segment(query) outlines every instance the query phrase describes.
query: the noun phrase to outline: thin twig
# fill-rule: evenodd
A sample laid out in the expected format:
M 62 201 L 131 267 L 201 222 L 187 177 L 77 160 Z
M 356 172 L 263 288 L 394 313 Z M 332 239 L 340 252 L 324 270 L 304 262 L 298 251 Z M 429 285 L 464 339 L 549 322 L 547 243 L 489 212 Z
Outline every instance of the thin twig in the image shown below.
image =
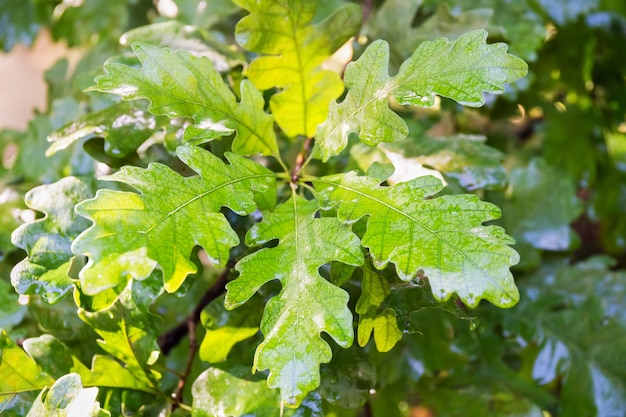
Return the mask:
M 302 169 L 306 159 L 309 153 L 312 142 L 312 137 L 307 137 L 304 143 L 301 151 L 296 158 L 296 162 L 291 175 L 291 179 L 293 183 L 297 183 Z
M 186 381 L 190 373 L 192 366 L 198 347 L 195 336 L 196 322 L 191 316 L 187 319 L 186 323 L 188 327 L 189 343 L 189 353 L 184 371 L 180 377 L 176 389 L 172 395 L 172 398 L 175 402 L 172 407 L 172 412 L 176 410 L 183 401 L 183 393 Z
M 373 0 L 364 0 L 363 3 L 363 11 L 362 26 L 365 27 L 369 19 L 373 3 Z
M 177 346 L 186 335 L 189 334 L 189 322 L 191 321 L 195 324 L 199 323 L 202 310 L 212 301 L 224 293 L 228 275 L 233 265 L 229 263 L 226 269 L 222 272 L 214 283 L 206 292 L 198 303 L 193 312 L 188 315 L 182 322 L 167 332 L 159 336 L 158 343 L 163 356 L 167 356 L 172 349 Z
M 362 409 L 362 416 L 365 417 L 371 417 L 373 416 L 373 412 L 371 406 L 371 404 L 369 400 L 367 400 L 364 405 Z

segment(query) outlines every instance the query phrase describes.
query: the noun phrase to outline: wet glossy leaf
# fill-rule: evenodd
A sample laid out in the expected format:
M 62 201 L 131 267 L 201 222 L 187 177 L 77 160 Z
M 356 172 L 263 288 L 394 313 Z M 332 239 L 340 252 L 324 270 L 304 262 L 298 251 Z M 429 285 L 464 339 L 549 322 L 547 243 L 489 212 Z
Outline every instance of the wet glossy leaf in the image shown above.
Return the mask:
M 372 161 L 393 163 L 396 167 L 394 174 L 390 178 L 391 183 L 401 182 L 423 175 L 425 166 L 433 168 L 441 172 L 446 180 L 457 183 L 463 188 L 469 191 L 480 189 L 501 189 L 508 183 L 508 176 L 501 162 L 505 155 L 497 150 L 486 145 L 484 137 L 476 136 L 430 137 L 425 136 L 406 139 L 400 142 L 379 144 L 376 148 L 367 147 L 361 144 L 351 147 L 351 154 L 364 172 Z
M 126 167 L 105 179 L 129 184 L 142 194 L 101 189 L 95 198 L 84 202 L 76 207 L 76 212 L 96 223 L 74 241 L 72 248 L 75 253 L 89 256 L 89 264 L 80 271 L 82 290 L 90 295 L 115 286 L 132 276 L 138 279 L 147 278 L 158 264 L 162 270 L 165 289 L 170 292 L 176 291 L 188 275 L 196 272 L 196 266 L 189 258 L 196 244 L 203 247 L 214 265 L 223 267 L 228 260 L 230 248 L 238 244 L 239 239 L 224 216 L 219 211 L 223 205 L 243 216 L 256 210 L 252 191 L 265 191 L 274 181 L 274 174 L 254 161 L 232 154 L 226 155 L 231 164 L 226 164 L 209 152 L 193 146 L 180 146 L 177 150 L 178 157 L 200 175 L 185 178 L 166 166 L 155 163 L 146 168 Z
M 500 216 L 500 210 L 491 204 L 479 200 L 476 196 L 463 195 L 424 199 L 436 194 L 442 187 L 441 182 L 433 177 L 422 177 L 390 187 L 379 186 L 379 181 L 368 177 L 359 177 L 352 172 L 321 179 L 313 182 L 322 193 L 327 208 L 338 205 L 337 214 L 339 219 L 345 222 L 354 222 L 365 216 L 369 216 L 367 230 L 362 240 L 363 245 L 369 249 L 375 266 L 381 269 L 391 262 L 395 265 L 399 277 L 407 282 L 421 270 L 428 278 L 434 295 L 438 300 L 445 301 L 455 293 L 469 306 L 476 307 L 481 299 L 485 299 L 501 307 L 510 307 L 518 301 L 519 295 L 509 268 L 518 262 L 520 256 L 509 246 L 514 241 L 499 227 L 481 225 Z
M 626 347 L 626 328 L 623 316 L 623 297 L 626 286 L 626 274 L 609 272 L 606 268 L 612 263 L 605 258 L 593 258 L 588 261 L 572 266 L 565 263 L 548 264 L 535 273 L 524 287 L 522 302 L 516 315 L 505 314 L 504 321 L 507 331 L 521 338 L 533 379 L 542 387 L 557 382 L 560 386 L 559 410 L 562 416 L 575 416 L 583 412 L 589 415 L 607 416 L 617 415 L 626 408 L 626 368 L 622 360 Z
M 175 21 L 165 21 L 139 27 L 126 32 L 120 39 L 120 43 L 127 45 L 137 42 L 142 42 L 161 47 L 167 47 L 175 51 L 184 50 L 192 53 L 197 56 L 205 56 L 212 62 L 215 69 L 220 72 L 224 72 L 246 61 L 244 56 L 226 45 L 213 38 L 202 29 Z M 213 1 L 206 5 L 205 10 L 218 2 Z M 238 9 L 232 3 L 228 2 L 232 10 Z M 196 0 L 196 6 L 200 7 Z M 193 17 L 200 19 L 197 15 Z
M 45 387 L 53 384 L 54 380 L 39 366 L 19 347 L 10 339 L 4 330 L 0 330 L 0 401 L 3 403 L 18 393 L 30 391 L 38 391 Z
M 577 196 L 574 182 L 560 170 L 552 168 L 543 160 L 535 159 L 526 167 L 512 169 L 510 176 L 511 190 L 504 200 L 495 199 L 496 203 L 501 206 L 505 214 L 502 220 L 506 229 L 516 240 L 516 244 L 522 252 L 528 251 L 527 247 L 553 251 L 561 251 L 570 249 L 578 245 L 579 239 L 575 232 L 571 229 L 570 224 L 583 212 L 583 205 Z M 558 189 L 558 193 L 550 191 Z
M 347 306 L 348 293 L 320 277 L 318 268 L 331 260 L 357 266 L 363 262 L 363 256 L 359 246 L 358 238 L 335 218 L 315 218 L 318 207 L 316 201 L 308 201 L 293 195 L 290 200 L 278 206 L 274 212 L 264 213 L 264 220 L 250 229 L 246 236 L 246 244 L 250 246 L 260 245 L 275 239 L 280 240 L 276 248 L 265 248 L 243 258 L 236 266 L 241 276 L 227 285 L 226 308 L 234 308 L 244 303 L 266 282 L 279 278 L 282 286 L 281 292 L 267 303 L 260 328 L 265 338 L 256 351 L 254 369 L 269 369 L 268 385 L 273 388 L 280 388 L 283 401 L 292 406 L 298 405 L 308 393 L 319 385 L 319 365 L 331 360 L 331 348 L 320 336 L 320 332 L 326 332 L 342 347 L 349 347 L 353 340 L 352 315 Z
M 212 363 L 224 361 L 235 344 L 256 334 L 259 330 L 260 321 L 263 307 L 259 300 L 247 304 L 233 311 L 226 310 L 224 306 L 224 297 L 219 297 L 208 305 L 202 312 L 201 317 L 202 324 L 206 329 L 205 335 L 199 349 L 199 357 L 204 361 Z
M 440 8 L 442 3 L 447 4 L 458 16 L 486 9 L 493 11 L 493 16 L 490 20 L 492 24 L 497 26 L 489 28 L 489 34 L 498 38 L 502 37 L 510 44 L 510 52 L 526 60 L 535 61 L 539 50 L 544 43 L 547 32 L 545 20 L 540 11 L 533 7 L 531 0 L 424 0 L 422 8 L 433 10 Z
M 208 368 L 194 381 L 193 388 L 193 417 L 240 417 L 254 415 L 272 417 L 286 416 L 301 417 L 322 417 L 321 400 L 319 394 L 311 393 L 297 410 L 286 409 L 282 413 L 280 404 L 281 400 L 279 392 L 269 388 L 263 376 L 250 374 L 249 367 L 232 363 L 225 364 Z M 233 391 L 238 392 L 236 396 L 231 395 Z
M 165 115 L 171 118 L 184 117 L 192 119 L 195 124 L 186 130 L 185 137 L 187 141 L 198 144 L 237 132 L 233 145 L 233 151 L 240 154 L 249 155 L 260 153 L 267 155 L 276 155 L 278 151 L 272 118 L 263 111 L 264 102 L 260 93 L 247 80 L 241 83 L 241 101 L 237 102 L 235 95 L 224 82 L 208 58 L 195 56 L 185 51 L 172 51 L 166 48 L 160 48 L 144 43 L 137 42 L 132 45 L 134 52 L 142 63 L 142 67 L 136 68 L 118 63 L 105 64 L 106 74 L 96 78 L 96 84 L 88 91 L 98 91 L 116 94 L 127 100 L 146 98 L 152 103 L 147 107 L 153 114 Z
M 146 111 L 129 103 L 121 102 L 121 103 L 97 112 L 88 113 L 75 121 L 53 132 L 48 137 L 48 141 L 53 142 L 46 152 L 47 156 L 53 155 L 79 140 L 91 137 L 101 137 L 105 139 L 105 151 L 108 155 L 119 158 L 126 156 L 133 151 L 154 133 L 157 127 L 157 119 Z
M 433 106 L 435 95 L 449 97 L 463 105 L 477 107 L 484 104 L 483 92 L 500 93 L 504 92 L 504 84 L 512 82 L 526 75 L 528 66 L 522 60 L 506 53 L 507 46 L 501 43 L 488 45 L 486 41 L 487 33 L 483 30 L 476 30 L 463 35 L 453 42 L 443 38 L 434 41 L 422 43 L 411 57 L 402 64 L 397 75 L 391 78 L 388 73 L 389 49 L 387 42 L 377 41 L 371 44 L 359 59 L 347 67 L 344 79 L 349 92 L 341 104 L 331 103 L 328 120 L 319 126 L 316 135 L 316 145 L 324 161 L 344 149 L 350 133 L 357 133 L 364 143 L 373 146 L 381 142 L 392 142 L 405 138 L 409 132 L 406 123 L 396 114 L 387 107 L 390 94 L 401 104 L 409 104 L 422 107 Z
M 431 41 L 444 36 L 450 40 L 454 40 L 463 34 L 472 30 L 481 29 L 487 29 L 491 34 L 494 28 L 491 23 L 493 11 L 487 8 L 481 8 L 451 11 L 449 6 L 444 3 L 438 3 L 433 13 L 416 27 L 414 23 L 416 15 L 424 5 L 418 2 L 408 2 L 401 0 L 386 0 L 368 22 L 366 33 L 374 39 L 383 39 L 390 43 L 391 51 L 391 62 L 393 67 L 397 68 L 417 47 L 421 43 L 425 41 Z
M 355 347 L 347 349 L 334 349 L 333 354 L 333 360 L 329 363 L 321 366 L 322 383 L 319 390 L 323 398 L 330 402 L 341 406 L 347 409 L 355 409 L 365 404 L 376 382 L 376 370 L 366 354 L 362 350 Z
M 153 391 L 158 391 L 158 381 L 161 375 L 150 367 L 158 360 L 159 352 L 156 340 L 160 328 L 161 320 L 147 310 L 150 305 L 160 292 L 160 286 L 147 280 L 141 282 L 131 281 L 120 295 L 117 302 L 107 309 L 93 313 L 80 309 L 79 314 L 82 320 L 95 330 L 102 339 L 97 342 L 102 349 L 124 364 L 123 368 L 132 375 L 137 384 Z M 100 367 L 100 374 L 104 371 L 106 375 L 115 382 L 115 386 L 122 385 L 116 379 L 115 365 L 111 367 Z M 98 368 L 94 360 L 94 369 L 96 374 L 92 377 L 97 381 Z
M 321 68 L 321 63 L 357 32 L 361 21 L 361 14 L 358 6 L 352 4 L 343 6 L 317 25 L 311 25 L 317 1 L 234 0 L 236 4 L 250 11 L 249 15 L 240 20 L 236 28 L 236 36 L 239 43 L 248 50 L 270 55 L 259 57 L 250 64 L 247 74 L 250 79 L 258 88 L 265 90 L 277 86 L 283 90 L 271 97 L 270 106 L 278 124 L 288 137 L 300 135 L 311 137 L 315 132 L 316 126 L 325 120 L 330 102 L 341 95 L 343 88 L 339 74 Z
M 12 284 L 20 294 L 41 295 L 47 302 L 55 303 L 73 287 L 68 271 L 74 256 L 71 250 L 72 241 L 89 226 L 89 222 L 74 213 L 74 205 L 93 196 L 93 182 L 73 177 L 67 177 L 55 183 L 32 188 L 26 195 L 26 205 L 30 208 L 44 213 L 45 217 L 23 225 L 14 231 L 12 237 L 13 244 L 27 252 L 28 256 L 14 267 L 11 273 Z
M 91 417 L 101 417 L 110 416 L 109 413 L 101 409 L 99 404 L 96 399 L 98 392 L 98 388 L 83 388 L 80 376 L 76 374 L 69 374 L 60 378 L 48 389 L 43 390 L 35 401 L 27 416 L 28 417 L 76 417 L 80 416 Z

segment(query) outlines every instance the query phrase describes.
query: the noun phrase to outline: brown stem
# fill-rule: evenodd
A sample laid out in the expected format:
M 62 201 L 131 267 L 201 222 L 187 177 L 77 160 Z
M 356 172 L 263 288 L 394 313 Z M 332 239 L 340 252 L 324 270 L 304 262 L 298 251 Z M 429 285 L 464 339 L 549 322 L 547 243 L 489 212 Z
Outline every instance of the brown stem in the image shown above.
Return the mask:
M 221 295 L 225 290 L 225 286 L 227 282 L 227 276 L 233 266 L 229 263 L 226 269 L 222 272 L 214 283 L 206 292 L 195 307 L 194 311 L 187 316 L 183 321 L 173 328 L 158 337 L 158 344 L 163 355 L 167 356 L 172 349 L 178 345 L 187 334 L 191 336 L 189 323 L 193 322 L 194 326 L 199 322 L 202 310 L 212 301 Z
M 373 0 L 364 0 L 363 3 L 363 11 L 362 26 L 365 27 L 369 19 L 373 3 Z
M 301 171 L 304 163 L 309 153 L 312 142 L 312 137 L 307 137 L 304 143 L 301 151 L 296 158 L 296 162 L 291 174 L 291 179 L 292 183 L 297 183 Z
M 175 390 L 172 396 L 175 402 L 172 407 L 172 412 L 176 410 L 183 401 L 183 393 L 186 381 L 190 373 L 195 356 L 198 347 L 195 336 L 196 322 L 193 317 L 189 316 L 186 322 L 189 338 L 189 353 L 184 371 L 179 377 L 179 381 Z
M 365 417 L 373 417 L 373 414 L 370 401 L 368 399 L 364 405 L 362 409 L 362 416 Z

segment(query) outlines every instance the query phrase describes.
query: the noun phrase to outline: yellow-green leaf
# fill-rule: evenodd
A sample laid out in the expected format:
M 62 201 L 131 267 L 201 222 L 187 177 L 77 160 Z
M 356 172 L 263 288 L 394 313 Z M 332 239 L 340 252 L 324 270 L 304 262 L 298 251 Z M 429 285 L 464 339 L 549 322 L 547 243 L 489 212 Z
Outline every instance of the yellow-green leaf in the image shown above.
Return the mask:
M 283 90 L 271 97 L 270 106 L 277 123 L 290 138 L 299 135 L 310 137 L 315 133 L 316 126 L 327 118 L 328 104 L 342 94 L 344 88 L 338 73 L 321 69 L 321 63 L 358 31 L 361 21 L 360 8 L 355 4 L 344 5 L 323 21 L 315 25 L 311 25 L 317 1 L 303 0 L 234 0 L 235 3 L 250 11 L 250 15 L 243 18 L 236 27 L 236 36 L 239 43 L 246 49 L 265 54 L 252 62 L 247 72 L 249 79 L 261 90 L 277 87 Z

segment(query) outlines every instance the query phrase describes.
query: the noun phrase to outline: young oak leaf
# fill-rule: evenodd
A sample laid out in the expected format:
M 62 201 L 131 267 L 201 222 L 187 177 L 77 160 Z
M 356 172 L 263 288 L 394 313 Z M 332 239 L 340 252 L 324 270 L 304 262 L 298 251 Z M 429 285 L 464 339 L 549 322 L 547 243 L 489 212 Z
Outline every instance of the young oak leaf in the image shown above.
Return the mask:
M 364 259 L 357 236 L 335 218 L 316 218 L 315 214 L 319 209 L 316 200 L 309 201 L 294 195 L 291 200 L 277 207 L 275 211 L 267 214 L 262 221 L 251 228 L 246 236 L 246 243 L 251 246 L 263 244 L 274 239 L 280 240 L 276 247 L 262 249 L 242 259 L 236 266 L 241 275 L 227 285 L 226 308 L 234 308 L 244 303 L 263 285 L 270 280 L 279 279 L 282 285 L 282 291 L 267 303 L 261 325 L 265 338 L 256 351 L 254 368 L 261 370 L 269 368 L 268 385 L 272 388 L 280 388 L 282 399 L 288 406 L 297 406 L 307 394 L 318 386 L 320 381 L 319 365 L 330 361 L 332 354 L 330 346 L 320 337 L 320 332 L 326 332 L 342 347 L 350 346 L 353 340 L 352 315 L 347 305 L 348 293 L 324 279 L 317 271 L 321 266 L 334 260 L 351 265 L 361 265 Z
M 327 118 L 329 103 L 340 96 L 344 89 L 339 74 L 329 70 L 321 69 L 321 63 L 358 32 L 361 22 L 361 14 L 359 6 L 352 4 L 344 5 L 323 21 L 315 25 L 311 25 L 317 2 L 308 0 L 234 0 L 235 3 L 250 11 L 250 15 L 243 18 L 236 27 L 236 39 L 245 49 L 270 55 L 259 57 L 251 63 L 247 73 L 250 80 L 259 88 L 264 90 L 278 86 L 282 91 L 272 96 L 270 106 L 277 123 L 289 138 L 299 135 L 310 137 L 315 133 L 316 126 Z
M 11 272 L 12 284 L 19 294 L 40 295 L 48 302 L 54 303 L 74 287 L 68 275 L 68 270 L 74 255 L 71 250 L 71 243 L 79 234 L 89 227 L 89 221 L 75 214 L 74 205 L 93 196 L 92 184 L 75 177 L 66 177 L 56 183 L 35 187 L 26 194 L 25 201 L 29 208 L 45 213 L 44 217 L 22 225 L 12 233 L 12 244 L 28 252 L 28 257 L 17 264 Z
M 129 276 L 144 280 L 159 263 L 162 272 L 165 289 L 169 292 L 177 291 L 188 274 L 196 273 L 196 266 L 190 259 L 191 250 L 197 245 L 203 247 L 212 262 L 218 266 L 224 266 L 229 256 L 229 249 L 238 244 L 239 239 L 224 216 L 218 211 L 225 206 L 242 216 L 256 210 L 252 191 L 265 191 L 273 184 L 275 176 L 272 172 L 250 159 L 227 153 L 228 165 L 206 150 L 191 145 L 181 145 L 176 151 L 179 158 L 200 176 L 184 177 L 162 164 L 153 163 L 146 169 L 135 167 L 125 167 L 120 171 L 103 179 L 122 182 L 135 188 L 139 193 L 110 190 L 99 190 L 95 198 L 83 202 L 76 207 L 77 213 L 95 223 L 78 237 L 71 246 L 74 253 L 88 255 L 89 261 L 79 274 L 82 290 L 89 295 L 114 287 Z
M 368 266 L 362 267 L 363 273 L 361 288 L 361 295 L 358 300 L 355 309 L 356 313 L 359 314 L 359 325 L 357 335 L 358 344 L 363 347 L 368 343 L 373 331 L 374 335 L 374 340 L 378 351 L 382 352 L 386 352 L 392 349 L 398 341 L 402 339 L 402 334 L 396 322 L 396 315 L 393 309 L 386 309 L 379 314 L 378 309 L 390 292 L 390 286 L 385 277 Z
M 264 100 L 259 91 L 248 81 L 242 81 L 240 88 L 242 100 L 237 102 L 235 95 L 225 83 L 208 58 L 195 56 L 185 51 L 174 51 L 135 41 L 131 47 L 143 66 L 137 68 L 118 63 L 109 63 L 105 65 L 106 73 L 96 78 L 96 84 L 86 91 L 98 91 L 116 94 L 127 100 L 146 98 L 152 102 L 147 109 L 155 115 L 165 115 L 171 118 L 185 117 L 193 119 L 195 124 L 186 129 L 185 138 L 188 142 L 198 144 L 237 132 L 232 145 L 233 152 L 244 155 L 251 155 L 259 153 L 266 155 L 278 155 L 278 148 L 273 127 L 273 118 L 264 112 Z
M 328 119 L 317 128 L 315 151 L 325 161 L 345 149 L 350 133 L 357 133 L 364 143 L 373 146 L 381 142 L 391 142 L 405 138 L 409 132 L 405 122 L 387 106 L 390 94 L 401 104 L 408 104 L 424 107 L 433 106 L 435 95 L 448 97 L 465 106 L 479 107 L 484 104 L 483 92 L 500 93 L 504 92 L 504 84 L 512 82 L 526 75 L 528 66 L 524 61 L 506 53 L 507 45 L 503 43 L 486 44 L 487 32 L 482 29 L 463 34 L 454 43 L 442 38 L 421 44 L 412 56 L 402 64 L 397 75 L 393 77 L 388 76 L 389 45 L 381 40 L 373 42 L 358 60 L 347 65 L 344 80 L 349 91 L 342 103 L 331 102 Z
M 314 181 L 327 208 L 337 205 L 338 218 L 345 222 L 354 222 L 368 215 L 367 229 L 362 240 L 363 245 L 369 249 L 375 266 L 381 269 L 390 262 L 394 263 L 399 277 L 407 281 L 414 277 L 421 269 L 428 278 L 434 295 L 440 302 L 449 299 L 453 293 L 457 293 L 463 302 L 472 307 L 476 307 L 481 299 L 485 299 L 500 307 L 510 307 L 518 301 L 519 293 L 509 268 L 519 262 L 519 255 L 509 245 L 515 242 L 498 226 L 482 226 L 483 222 L 498 218 L 501 212 L 495 205 L 481 201 L 475 195 L 459 195 L 425 199 L 443 189 L 441 182 L 432 176 L 421 177 L 389 187 L 380 186 L 378 180 L 367 177 L 359 177 L 353 172 L 318 179 Z

